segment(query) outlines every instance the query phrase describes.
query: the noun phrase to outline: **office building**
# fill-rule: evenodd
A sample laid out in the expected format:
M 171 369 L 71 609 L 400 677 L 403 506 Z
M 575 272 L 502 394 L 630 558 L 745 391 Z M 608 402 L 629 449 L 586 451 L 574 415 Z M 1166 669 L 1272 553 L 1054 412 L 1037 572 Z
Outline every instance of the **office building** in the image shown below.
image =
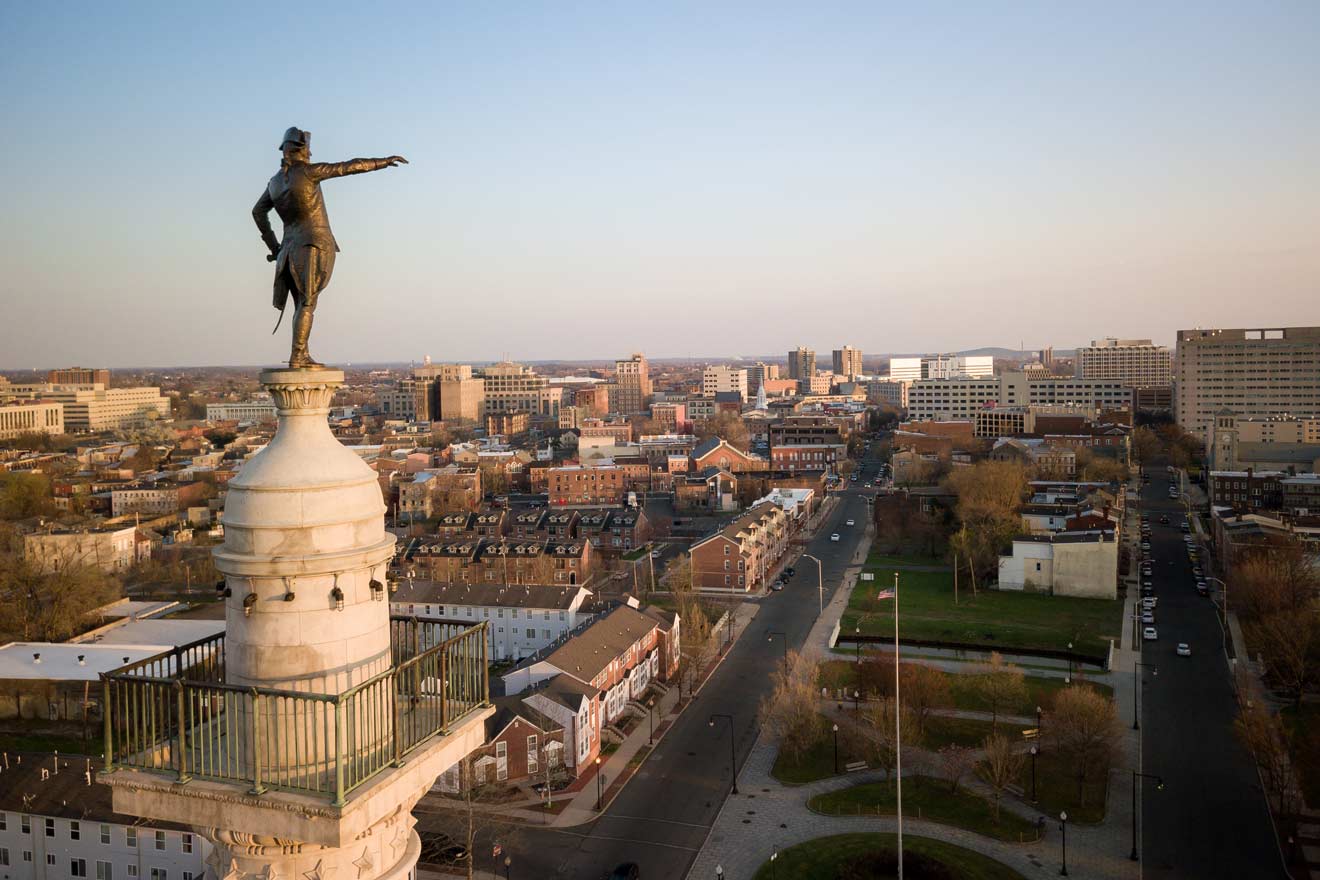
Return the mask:
M 842 349 L 832 351 L 832 364 L 834 373 L 845 377 L 847 381 L 852 381 L 862 374 L 862 351 L 845 345 Z
M 0 440 L 12 439 L 21 435 L 34 433 L 51 434 L 61 434 L 65 431 L 64 423 L 63 406 L 59 403 L 40 401 L 16 401 L 12 403 L 0 405 Z
M 1032 405 L 1075 407 L 1082 411 L 1097 412 L 1132 409 L 1132 390 L 1119 380 L 1088 380 L 1072 378 L 1029 378 L 1022 372 L 987 378 L 922 379 L 912 382 L 908 394 L 909 417 L 914 420 L 955 420 L 974 421 L 978 410 L 993 407 L 1021 407 Z
M 810 379 L 816 372 L 816 360 L 814 351 L 800 346 L 794 351 L 790 351 L 787 358 L 788 374 L 787 378 L 801 381 Z
M 1285 415 L 1300 417 L 1320 416 L 1320 327 L 1179 330 L 1174 365 L 1174 414 L 1179 426 L 1205 440 L 1217 414 L 1226 409 L 1241 417 Z
M 753 397 L 758 394 L 764 382 L 768 380 L 778 380 L 780 376 L 780 367 L 776 364 L 766 364 L 759 361 L 747 368 L 747 380 L 748 394 Z
M 994 376 L 993 356 L 974 356 L 934 355 L 936 356 L 890 358 L 890 381 L 912 381 L 920 379 L 985 378 Z
M 486 367 L 482 371 L 484 400 L 483 413 L 526 411 L 530 413 L 541 414 L 542 400 L 542 391 L 548 389 L 548 379 L 537 374 L 530 367 L 510 362 L 503 362 Z
M 242 423 L 274 422 L 277 417 L 276 404 L 269 398 L 232 403 L 206 404 L 206 421 L 236 421 Z
M 107 388 L 101 385 L 91 386 L 72 386 L 48 385 L 36 393 L 40 400 L 62 404 L 65 428 L 71 432 L 113 431 L 140 428 L 153 421 L 168 418 L 171 412 L 170 401 L 155 387 Z
M 611 407 L 612 411 L 623 414 L 643 413 L 647 411 L 653 391 L 647 359 L 640 353 L 634 353 L 630 359 L 615 361 L 615 399 Z
M 746 370 L 727 366 L 710 366 L 703 369 L 702 382 L 702 395 L 708 397 L 712 397 L 721 392 L 735 392 L 741 395 L 743 400 L 747 400 L 749 391 Z
M 1118 339 L 1113 337 L 1092 341 L 1091 346 L 1077 348 L 1074 368 L 1076 377 L 1088 379 L 1114 379 L 1123 381 L 1132 387 L 1157 387 L 1171 385 L 1172 355 L 1168 347 L 1155 345 L 1151 339 Z
M 102 368 L 69 367 L 71 368 L 53 369 L 47 373 L 47 382 L 52 385 L 68 385 L 91 386 L 99 385 L 103 387 L 110 387 L 110 370 Z

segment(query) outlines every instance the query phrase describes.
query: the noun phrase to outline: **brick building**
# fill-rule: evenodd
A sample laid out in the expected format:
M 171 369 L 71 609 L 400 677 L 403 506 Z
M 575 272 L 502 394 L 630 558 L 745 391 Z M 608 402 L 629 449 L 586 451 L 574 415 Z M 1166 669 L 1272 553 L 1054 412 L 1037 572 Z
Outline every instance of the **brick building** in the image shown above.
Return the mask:
M 695 543 L 690 550 L 694 588 L 714 591 L 751 592 L 761 589 L 788 547 L 789 529 L 786 513 L 778 505 L 769 502 L 758 505 L 718 532 Z
M 627 491 L 627 470 L 611 464 L 587 466 L 576 465 L 554 468 L 549 471 L 548 478 L 549 501 L 552 506 L 569 506 L 616 505 L 624 502 Z

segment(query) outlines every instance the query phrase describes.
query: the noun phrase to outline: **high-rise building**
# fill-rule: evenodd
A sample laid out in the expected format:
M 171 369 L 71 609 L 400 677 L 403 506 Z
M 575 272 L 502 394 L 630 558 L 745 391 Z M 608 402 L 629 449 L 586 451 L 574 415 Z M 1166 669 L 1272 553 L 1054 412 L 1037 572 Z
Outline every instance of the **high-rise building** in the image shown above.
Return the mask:
M 629 359 L 616 361 L 615 368 L 616 399 L 614 411 L 624 414 L 631 414 L 647 412 L 652 394 L 652 383 L 649 377 L 648 361 L 642 353 L 634 353 Z
M 816 360 L 814 351 L 800 346 L 796 350 L 788 352 L 788 378 L 801 381 L 810 379 L 816 372 Z
M 772 380 L 780 378 L 780 367 L 776 364 L 766 364 L 759 361 L 747 368 L 747 377 L 748 391 L 749 395 L 755 395 L 761 390 L 763 383 L 767 380 Z
M 61 369 L 53 369 L 48 371 L 47 382 L 53 385 L 71 385 L 90 386 L 99 385 L 103 387 L 110 387 L 110 370 L 103 368 L 70 367 Z
M 748 400 L 748 391 L 747 370 L 726 366 L 708 366 L 703 370 L 702 385 L 702 396 L 712 397 L 719 392 L 738 392 L 744 401 Z
M 972 356 L 934 355 L 936 356 L 894 358 L 890 359 L 890 379 L 894 381 L 914 381 L 920 379 L 987 378 L 994 376 L 993 356 Z
M 1179 426 L 1205 440 L 1217 413 L 1228 410 L 1241 417 L 1287 415 L 1302 418 L 1320 415 L 1320 327 L 1179 330 L 1173 371 L 1175 416 Z
M 832 352 L 832 364 L 834 373 L 845 377 L 850 382 L 862 373 L 862 351 L 846 345 L 841 349 L 837 349 Z
M 1119 379 L 1135 387 L 1148 387 L 1167 386 L 1171 383 L 1172 363 L 1171 352 L 1167 347 L 1155 345 L 1151 339 L 1128 339 L 1106 338 L 1092 341 L 1091 346 L 1077 348 L 1074 368 L 1076 377 L 1090 379 Z
M 144 427 L 149 422 L 170 417 L 170 399 L 162 395 L 158 387 L 107 388 L 99 384 L 92 387 L 81 385 L 49 385 L 35 395 L 42 400 L 62 404 L 66 431 L 78 432 L 124 430 Z
M 506 361 L 486 367 L 481 372 L 484 396 L 483 416 L 487 413 L 525 411 L 531 413 L 540 413 L 541 390 L 548 387 L 548 379 L 537 374 L 530 368 L 521 364 Z

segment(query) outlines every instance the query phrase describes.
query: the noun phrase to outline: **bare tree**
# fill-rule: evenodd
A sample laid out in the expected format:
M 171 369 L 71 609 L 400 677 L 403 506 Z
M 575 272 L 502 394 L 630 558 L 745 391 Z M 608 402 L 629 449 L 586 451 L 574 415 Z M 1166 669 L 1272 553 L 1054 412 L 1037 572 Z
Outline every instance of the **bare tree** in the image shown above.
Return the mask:
M 968 747 L 956 745 L 948 745 L 941 748 L 938 753 L 939 766 L 944 778 L 950 782 L 950 792 L 957 792 L 961 780 L 976 764 L 975 750 Z
M 661 581 L 671 592 L 680 593 L 691 591 L 693 587 L 693 574 L 690 554 L 682 553 L 671 559 L 664 571 Z
M 865 730 L 867 750 L 873 761 L 884 770 L 888 781 L 896 765 L 900 741 L 898 737 L 901 728 L 901 746 L 913 745 L 917 735 L 915 718 L 907 708 L 898 706 L 897 702 L 890 698 L 869 702 L 862 712 L 868 728 Z
M 1249 705 L 1241 710 L 1234 723 L 1235 732 L 1239 739 L 1251 752 L 1261 772 L 1267 794 L 1274 797 L 1279 815 L 1286 817 L 1291 815 L 1296 804 L 1297 786 L 1287 735 L 1279 718 L 1262 705 Z
M 1306 687 L 1315 677 L 1315 663 L 1320 642 L 1320 621 L 1317 617 L 1320 608 L 1312 607 L 1294 611 L 1277 611 L 1247 625 L 1247 631 L 1252 634 L 1252 641 L 1260 646 L 1260 653 L 1269 676 L 1274 683 L 1293 696 L 1294 707 L 1300 707 Z
M 816 684 L 819 667 L 818 661 L 803 657 L 796 652 L 789 652 L 787 668 L 778 663 L 772 677 L 772 692 L 763 700 L 760 713 L 762 721 L 780 741 L 780 751 L 794 758 L 800 757 L 816 740 L 819 735 L 820 722 L 817 710 L 817 693 Z
M 997 717 L 999 712 L 1020 705 L 1026 701 L 1028 697 L 1024 673 L 1020 668 L 1008 662 L 997 652 L 992 652 L 988 663 L 980 667 L 972 683 L 976 695 L 992 714 L 992 729 L 997 729 Z
M 716 418 L 706 420 L 697 431 L 697 436 L 701 441 L 712 437 L 720 437 L 731 446 L 743 452 L 747 452 L 750 448 L 750 434 L 744 421 L 740 415 L 728 411 L 720 413 Z
M 1232 589 L 1234 607 L 1243 620 L 1259 619 L 1276 612 L 1299 612 L 1312 606 L 1320 592 L 1320 575 L 1312 564 L 1311 557 L 1298 540 L 1286 544 L 1260 548 L 1234 566 Z
M 454 859 L 453 867 L 462 871 L 469 880 L 476 876 L 476 854 L 479 849 L 484 850 L 494 842 L 496 830 L 489 813 L 482 809 L 483 804 L 494 802 L 494 791 L 476 765 L 483 755 L 473 751 L 457 764 L 448 790 L 442 804 L 447 808 L 442 812 L 432 812 L 431 816 L 438 826 L 437 830 L 459 846 L 461 851 Z
M 48 557 L 40 567 L 11 548 L 0 556 L 0 633 L 20 634 L 24 640 L 61 641 L 85 629 L 88 613 L 121 595 L 118 580 L 93 566 L 85 563 L 79 553 L 68 552 L 53 558 Z
M 918 663 L 906 663 L 901 666 L 900 674 L 901 682 L 901 698 L 907 709 L 911 712 L 916 725 L 916 738 L 924 736 L 926 724 L 933 711 L 950 705 L 952 701 L 950 685 L 947 674 L 936 668 Z
M 978 776 L 991 787 L 994 801 L 995 821 L 1000 820 L 1000 803 L 1004 790 L 1018 778 L 1023 765 L 1024 757 L 1008 738 L 998 733 L 993 733 L 985 739 L 983 746 L 986 758 L 977 766 Z
M 1079 685 L 1074 685 L 1061 690 L 1055 699 L 1051 722 L 1047 727 L 1048 734 L 1060 754 L 1071 768 L 1077 782 L 1079 803 L 1085 804 L 1085 783 L 1108 770 L 1121 735 L 1114 703 L 1094 689 Z

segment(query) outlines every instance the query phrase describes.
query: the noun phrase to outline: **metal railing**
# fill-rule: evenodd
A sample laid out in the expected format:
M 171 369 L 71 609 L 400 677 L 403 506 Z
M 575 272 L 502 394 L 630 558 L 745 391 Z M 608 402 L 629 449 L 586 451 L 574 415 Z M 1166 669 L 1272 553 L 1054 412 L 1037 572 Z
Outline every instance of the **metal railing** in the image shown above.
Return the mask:
M 182 783 L 194 778 L 246 784 L 253 795 L 273 789 L 320 797 L 342 806 L 347 796 L 388 768 L 395 767 L 432 736 L 447 734 L 452 726 L 489 702 L 486 622 L 472 623 L 397 617 L 390 620 L 392 667 L 336 695 L 234 685 L 224 682 L 224 634 L 204 639 L 102 674 L 106 771 L 126 767 L 165 774 Z

